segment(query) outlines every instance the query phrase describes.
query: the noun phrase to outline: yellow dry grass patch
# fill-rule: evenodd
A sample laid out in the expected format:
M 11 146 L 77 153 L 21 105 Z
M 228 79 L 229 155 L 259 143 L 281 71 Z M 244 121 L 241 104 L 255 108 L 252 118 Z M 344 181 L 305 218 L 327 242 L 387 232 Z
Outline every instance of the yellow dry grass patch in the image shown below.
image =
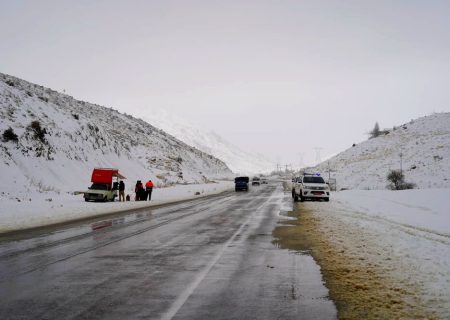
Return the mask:
M 336 235 L 332 229 L 322 224 L 319 218 L 300 204 L 289 215 L 296 220 L 284 221 L 273 231 L 274 242 L 278 247 L 299 251 L 309 251 L 320 266 L 322 274 L 330 293 L 330 297 L 335 303 L 338 310 L 339 319 L 434 319 L 433 315 L 428 315 L 424 308 L 418 306 L 414 289 L 406 286 L 399 286 L 395 279 L 390 278 L 380 265 L 368 262 L 364 255 L 355 255 L 355 249 L 350 253 L 338 237 L 352 237 L 352 233 Z M 371 250 L 363 244 L 355 243 L 355 247 L 365 250 Z

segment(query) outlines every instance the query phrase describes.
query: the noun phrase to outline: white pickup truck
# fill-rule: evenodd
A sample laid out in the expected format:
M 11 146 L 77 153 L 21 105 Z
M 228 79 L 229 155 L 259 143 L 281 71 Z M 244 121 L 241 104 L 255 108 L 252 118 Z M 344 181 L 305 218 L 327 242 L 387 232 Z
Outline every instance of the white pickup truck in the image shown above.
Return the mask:
M 294 178 L 293 182 L 292 191 L 292 196 L 294 199 L 294 201 L 302 201 L 302 203 L 305 199 L 318 200 L 322 199 L 325 201 L 329 201 L 330 195 L 330 189 L 328 184 L 324 180 L 321 176 L 317 175 L 310 174 L 306 174 L 299 177 Z

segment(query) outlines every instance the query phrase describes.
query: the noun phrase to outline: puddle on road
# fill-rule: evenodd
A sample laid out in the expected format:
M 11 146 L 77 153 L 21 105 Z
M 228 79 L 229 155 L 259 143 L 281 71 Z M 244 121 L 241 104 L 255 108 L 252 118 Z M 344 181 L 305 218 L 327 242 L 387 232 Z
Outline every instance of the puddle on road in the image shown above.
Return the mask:
M 296 220 L 296 218 L 291 216 L 290 213 L 292 212 L 289 210 L 281 210 L 278 215 L 281 219 L 290 220 Z
M 151 211 L 144 214 L 145 213 L 137 213 L 129 214 L 125 216 L 116 218 L 108 219 L 94 222 L 90 226 L 93 231 L 99 230 L 105 228 L 122 225 L 130 224 L 138 222 L 152 218 L 152 214 Z
M 391 282 L 386 275 L 382 274 L 373 266 L 357 261 L 357 257 L 346 256 L 344 251 L 333 243 L 330 238 L 323 233 L 318 226 L 319 221 L 311 212 L 297 205 L 295 211 L 288 212 L 288 216 L 293 217 L 290 221 L 283 219 L 273 231 L 273 244 L 279 248 L 286 249 L 301 253 L 311 254 L 315 261 L 320 265 L 323 278 L 329 291 L 330 298 L 334 301 L 338 310 L 339 319 L 424 319 L 428 317 L 413 308 L 414 306 L 403 300 L 404 293 L 401 288 L 392 287 Z
M 337 310 L 335 305 L 329 297 L 329 292 L 324 283 L 320 268 L 308 252 L 281 250 L 272 250 L 270 259 L 266 260 L 264 266 L 267 271 L 265 272 L 264 281 L 271 279 L 275 286 L 280 292 L 281 301 L 276 302 L 278 305 L 282 305 L 283 313 L 278 314 L 272 319 L 312 319 L 335 320 L 337 317 Z M 265 287 L 266 293 L 270 290 L 262 281 L 260 285 Z M 266 318 L 271 319 L 271 317 Z

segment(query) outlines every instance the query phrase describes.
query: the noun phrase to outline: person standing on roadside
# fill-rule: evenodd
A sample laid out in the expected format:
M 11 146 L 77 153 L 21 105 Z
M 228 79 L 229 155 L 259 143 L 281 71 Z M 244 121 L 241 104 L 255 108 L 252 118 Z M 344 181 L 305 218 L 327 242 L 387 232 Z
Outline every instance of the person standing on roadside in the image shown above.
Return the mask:
M 124 192 L 125 190 L 125 185 L 123 181 L 120 181 L 119 184 L 119 201 L 124 201 L 125 203 L 125 196 Z
M 145 200 L 146 199 L 141 199 L 141 198 L 143 187 L 141 180 L 138 180 L 135 187 L 135 201 Z
M 154 186 L 153 182 L 150 180 L 146 183 L 145 187 L 146 187 L 147 196 L 147 200 L 149 201 L 151 200 L 152 190 Z

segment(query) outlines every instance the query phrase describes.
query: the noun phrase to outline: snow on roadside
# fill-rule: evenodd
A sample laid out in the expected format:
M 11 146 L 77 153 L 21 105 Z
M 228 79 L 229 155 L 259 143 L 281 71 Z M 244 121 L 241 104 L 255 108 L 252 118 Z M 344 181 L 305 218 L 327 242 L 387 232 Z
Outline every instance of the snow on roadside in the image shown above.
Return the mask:
M 440 318 L 450 319 L 450 212 L 449 208 L 450 189 L 423 189 L 421 190 L 389 191 L 374 190 L 370 191 L 354 190 L 334 193 L 329 203 L 309 202 L 305 204 L 307 208 L 313 209 L 320 222 L 323 231 L 330 230 L 328 234 L 336 244 L 342 247 L 346 254 L 358 257 L 367 264 L 378 266 L 382 271 L 392 276 L 398 283 L 394 284 L 410 290 L 414 287 L 416 296 L 424 306 Z
M 357 210 L 371 216 L 387 219 L 393 222 L 409 225 L 414 228 L 428 230 L 433 233 L 441 233 L 450 238 L 450 189 L 417 189 L 413 190 L 394 191 L 384 190 L 373 191 L 361 190 L 344 191 L 333 194 L 334 198 L 337 202 L 353 211 Z
M 178 185 L 166 188 L 154 188 L 152 195 L 152 201 L 107 202 L 105 203 L 85 202 L 82 195 L 60 194 L 33 194 L 32 198 L 18 202 L 17 200 L 10 199 L 3 199 L 0 203 L 0 233 L 60 223 L 105 214 L 146 207 L 159 205 L 211 195 L 234 189 L 234 182 L 228 181 L 219 181 L 216 183 L 200 184 Z

